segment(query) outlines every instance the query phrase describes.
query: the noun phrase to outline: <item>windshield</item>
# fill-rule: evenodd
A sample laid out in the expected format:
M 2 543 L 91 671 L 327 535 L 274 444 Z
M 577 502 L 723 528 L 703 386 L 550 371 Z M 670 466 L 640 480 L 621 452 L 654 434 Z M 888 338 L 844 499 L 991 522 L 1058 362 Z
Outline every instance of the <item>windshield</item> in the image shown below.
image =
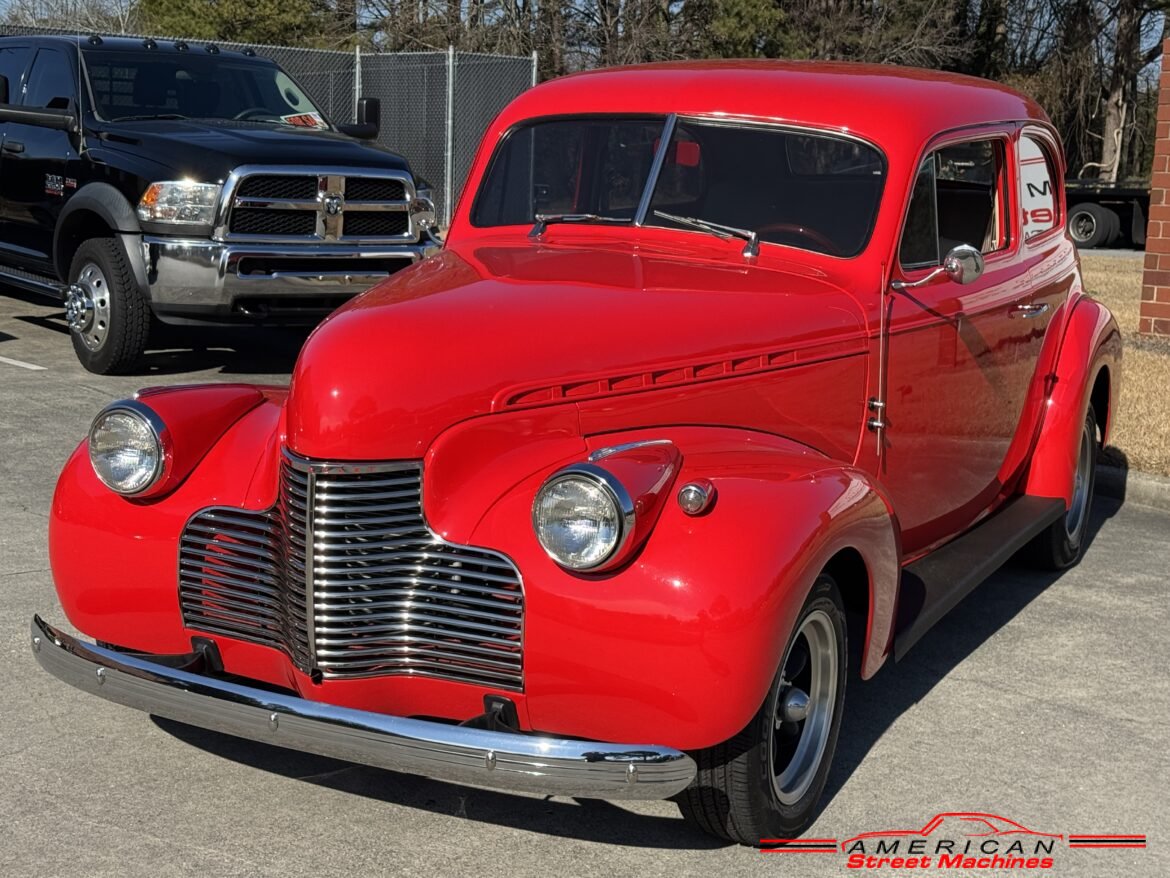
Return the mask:
M 793 128 L 681 119 L 675 124 L 655 179 L 650 173 L 668 123 L 666 119 L 592 118 L 541 120 L 514 129 L 496 151 L 472 209 L 471 222 L 478 227 L 535 223 L 537 214 L 593 214 L 604 218 L 637 220 L 647 225 L 719 233 L 703 226 L 756 233 L 763 242 L 778 243 L 843 257 L 855 256 L 866 247 L 875 220 L 885 177 L 885 159 L 875 147 L 854 139 Z M 641 216 L 638 209 L 647 185 L 653 187 L 649 203 Z
M 194 52 L 161 54 L 158 50 L 129 51 L 97 48 L 84 51 L 90 86 L 99 116 L 110 121 L 145 118 L 188 118 L 234 120 L 303 127 L 328 128 L 328 123 L 297 84 L 276 65 L 261 61 Z

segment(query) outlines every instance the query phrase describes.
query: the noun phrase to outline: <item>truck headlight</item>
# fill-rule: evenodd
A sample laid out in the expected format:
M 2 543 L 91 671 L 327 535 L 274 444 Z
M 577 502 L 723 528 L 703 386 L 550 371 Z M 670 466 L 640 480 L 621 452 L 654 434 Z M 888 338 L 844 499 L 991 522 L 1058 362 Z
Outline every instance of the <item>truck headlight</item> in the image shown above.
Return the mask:
M 621 550 L 635 529 L 635 509 L 629 493 L 612 474 L 597 465 L 581 463 L 570 466 L 554 474 L 537 493 L 532 512 L 533 524 L 539 542 L 552 559 L 562 566 L 573 570 L 590 570 L 604 567 L 607 562 L 621 557 Z
M 210 225 L 214 222 L 216 209 L 222 186 L 216 183 L 197 183 L 189 181 L 168 181 L 152 183 L 141 198 L 137 208 L 138 218 L 143 221 L 193 225 Z
M 125 495 L 141 495 L 157 483 L 164 474 L 170 456 L 169 433 L 154 411 L 136 400 L 126 400 L 111 404 L 101 411 L 90 428 L 88 448 L 91 464 L 98 478 L 113 491 Z

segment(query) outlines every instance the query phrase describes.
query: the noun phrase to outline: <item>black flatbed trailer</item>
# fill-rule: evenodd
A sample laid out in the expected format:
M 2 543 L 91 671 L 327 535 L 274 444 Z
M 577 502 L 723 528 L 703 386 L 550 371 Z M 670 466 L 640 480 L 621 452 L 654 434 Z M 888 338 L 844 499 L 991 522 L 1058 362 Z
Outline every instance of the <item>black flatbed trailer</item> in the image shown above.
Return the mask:
M 1116 245 L 1144 247 L 1150 198 L 1149 187 L 1142 181 L 1126 181 L 1115 183 L 1093 180 L 1066 180 L 1065 184 L 1068 218 L 1067 224 L 1070 235 L 1079 248 L 1086 249 Z

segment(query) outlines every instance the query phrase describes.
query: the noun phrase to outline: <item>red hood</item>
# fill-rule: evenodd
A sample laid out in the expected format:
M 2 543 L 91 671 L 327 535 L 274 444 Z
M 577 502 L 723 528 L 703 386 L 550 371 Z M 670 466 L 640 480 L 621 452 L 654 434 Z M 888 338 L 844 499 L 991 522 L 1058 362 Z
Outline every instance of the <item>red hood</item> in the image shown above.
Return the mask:
M 380 284 L 330 317 L 309 339 L 294 370 L 288 412 L 289 446 L 308 457 L 354 460 L 420 458 L 439 433 L 455 423 L 492 412 L 494 398 L 506 388 L 676 364 L 705 357 L 829 340 L 858 333 L 861 315 L 853 299 L 815 270 L 791 262 L 765 267 L 725 258 L 702 258 L 588 241 L 588 245 L 556 246 L 523 242 L 450 248 Z

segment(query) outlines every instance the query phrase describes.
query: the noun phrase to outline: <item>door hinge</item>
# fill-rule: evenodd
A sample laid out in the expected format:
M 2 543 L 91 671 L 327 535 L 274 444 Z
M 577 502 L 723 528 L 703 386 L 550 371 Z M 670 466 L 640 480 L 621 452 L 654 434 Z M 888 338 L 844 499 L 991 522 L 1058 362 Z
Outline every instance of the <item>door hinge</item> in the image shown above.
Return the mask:
M 887 423 L 884 418 L 886 406 L 886 402 L 875 398 L 868 399 L 868 409 L 875 414 L 867 420 L 867 428 L 875 432 L 883 430 L 887 427 Z

